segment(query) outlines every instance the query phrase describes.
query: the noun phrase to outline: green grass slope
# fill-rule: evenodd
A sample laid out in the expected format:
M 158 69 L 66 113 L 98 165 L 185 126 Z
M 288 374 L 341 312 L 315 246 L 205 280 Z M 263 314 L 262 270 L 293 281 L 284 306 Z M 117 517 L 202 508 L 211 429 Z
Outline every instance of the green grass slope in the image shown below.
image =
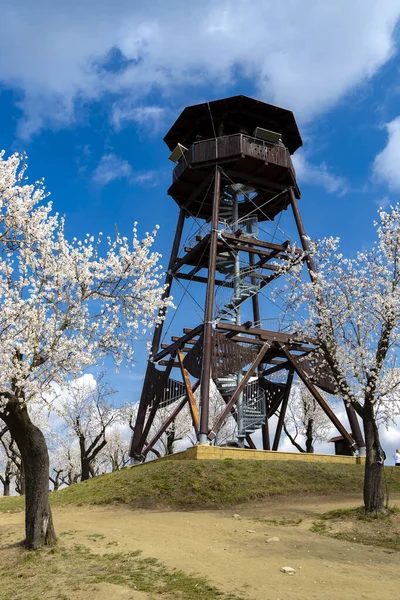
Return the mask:
M 261 499 L 272 495 L 290 494 L 327 493 L 334 492 L 353 493 L 362 492 L 363 476 L 363 467 L 359 465 L 349 465 L 287 461 L 177 461 L 161 460 L 126 469 L 116 473 L 106 474 L 51 494 L 51 505 L 76 504 L 99 504 L 122 503 L 137 508 L 160 509 L 184 509 L 217 508 Z M 400 470 L 393 467 L 385 467 L 385 476 L 392 492 L 400 492 Z M 23 506 L 23 498 L 0 498 L 0 511 L 21 510 Z

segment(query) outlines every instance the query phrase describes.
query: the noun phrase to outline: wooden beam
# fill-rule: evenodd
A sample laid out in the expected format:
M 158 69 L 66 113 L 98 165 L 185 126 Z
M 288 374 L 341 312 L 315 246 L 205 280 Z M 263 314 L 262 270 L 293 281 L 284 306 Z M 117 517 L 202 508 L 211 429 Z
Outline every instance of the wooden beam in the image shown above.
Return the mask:
M 262 360 L 266 351 L 270 348 L 268 343 L 264 343 L 255 360 L 246 373 L 240 383 L 235 390 L 232 395 L 225 408 L 221 414 L 217 419 L 212 428 L 208 434 L 208 438 L 211 440 L 215 438 L 218 431 L 220 427 L 230 412 L 233 406 L 244 389 L 248 381 Z
M 178 358 L 182 374 L 183 380 L 184 381 L 187 395 L 194 428 L 197 436 L 199 429 L 199 415 L 196 403 L 190 381 L 188 373 L 183 363 L 184 357 L 182 352 L 178 350 Z
M 154 356 L 153 361 L 157 362 L 166 356 L 173 353 L 175 351 L 179 350 L 181 346 L 185 345 L 186 341 L 193 339 L 197 335 L 201 333 L 203 329 L 203 323 L 195 328 L 188 330 L 188 332 L 177 341 L 168 346 L 169 347 L 159 352 Z
M 292 344 L 296 342 L 300 344 L 310 344 L 317 345 L 317 341 L 315 338 L 311 338 L 307 336 L 300 336 L 296 334 L 285 334 L 281 332 L 276 332 L 259 328 L 246 328 L 240 325 L 218 322 L 216 325 L 216 329 L 224 331 L 233 331 L 239 333 L 243 333 L 252 334 L 258 336 L 264 340 L 273 341 Z
M 298 375 L 304 384 L 310 392 L 341 435 L 343 436 L 353 449 L 358 449 L 357 445 L 346 429 L 336 416 L 321 394 L 313 384 L 301 367 L 296 358 L 291 355 L 290 351 L 286 348 L 284 344 L 279 344 L 282 350 Z
M 248 442 L 250 449 L 257 450 L 257 448 L 255 444 L 252 439 L 250 434 L 246 434 L 246 441 Z
M 231 246 L 236 250 L 254 254 L 260 256 L 266 257 L 270 258 L 270 253 L 268 250 L 264 250 L 259 248 L 256 248 L 237 243 L 237 244 Z M 268 267 L 264 267 L 273 270 L 278 270 L 279 268 L 278 266 L 274 265 L 268 265 Z
M 160 360 L 157 364 L 161 366 L 168 366 L 169 362 L 168 360 Z M 179 362 L 174 362 L 172 366 L 174 367 L 172 368 L 178 368 L 180 367 Z
M 180 336 L 171 336 L 171 339 L 173 342 L 180 341 Z M 192 340 L 188 340 L 187 339 L 186 344 L 193 345 L 198 341 L 193 339 Z
M 253 247 L 257 247 L 264 248 L 278 252 L 286 253 L 290 253 L 288 241 L 283 244 L 276 244 L 255 238 L 242 235 L 239 237 L 234 234 L 223 232 L 223 237 L 237 243 L 238 242 L 241 244 L 248 244 Z M 302 254 L 302 251 L 299 249 L 295 249 L 295 253 Z
M 203 283 L 207 283 L 207 278 L 205 277 L 194 275 L 187 274 L 185 273 L 175 272 L 174 275 L 175 278 L 192 281 L 195 282 Z M 216 285 L 223 285 L 226 287 L 233 288 L 233 283 L 232 283 L 228 285 L 227 286 L 226 281 L 216 279 L 215 282 Z
M 182 266 L 186 264 L 191 258 L 195 257 L 199 250 L 201 250 L 208 242 L 210 236 L 209 234 L 206 236 L 187 253 L 176 261 L 171 270 L 174 275 L 178 269 Z
M 186 352 L 187 352 L 191 350 L 193 348 L 189 347 L 184 347 L 179 349 L 181 350 L 179 351 Z M 164 349 L 168 348 L 171 345 L 169 344 L 161 344 L 161 348 Z
M 185 405 L 187 401 L 187 397 L 185 397 L 166 420 L 158 431 L 153 437 L 144 449 L 142 455 L 144 458 L 148 453 L 161 437 L 168 427 L 175 419 Z
M 280 371 L 280 370 L 287 369 L 290 367 L 290 363 L 287 361 L 283 361 L 281 362 L 275 366 L 263 371 L 263 376 L 267 376 Z
M 260 268 L 264 267 L 265 263 L 269 260 L 273 258 L 280 258 L 279 251 L 277 250 L 272 250 L 269 256 L 265 256 L 256 263 L 254 264 L 254 268 Z

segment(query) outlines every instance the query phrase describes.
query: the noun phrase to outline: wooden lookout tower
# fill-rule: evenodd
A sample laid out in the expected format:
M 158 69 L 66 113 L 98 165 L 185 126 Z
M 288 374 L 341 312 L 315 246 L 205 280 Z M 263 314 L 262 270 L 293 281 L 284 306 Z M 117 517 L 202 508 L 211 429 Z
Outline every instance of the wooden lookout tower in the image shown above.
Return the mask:
M 226 419 L 232 415 L 237 422 L 236 437 L 238 445 L 255 447 L 250 434 L 261 428 L 264 451 L 278 448 L 293 377 L 297 375 L 313 395 L 344 439 L 356 450 L 365 445 L 353 407 L 346 407 L 352 434 L 351 436 L 321 395 L 319 389 L 334 393 L 328 369 L 321 364 L 316 340 L 285 331 L 264 329 L 260 301 L 261 291 L 280 276 L 287 265 L 303 259 L 304 253 L 293 248 L 289 239 L 278 242 L 263 227 L 274 222 L 284 210 L 291 209 L 303 250 L 309 250 L 298 206 L 300 195 L 291 156 L 303 143 L 292 112 L 241 95 L 185 108 L 163 140 L 172 152 L 170 157 L 176 164 L 168 193 L 179 206 L 179 215 L 166 278 L 166 296 L 170 295 L 173 282 L 195 283 L 202 288 L 197 297 L 203 299 L 202 312 L 197 324 L 172 337 L 170 343 L 162 344 L 163 322 L 156 328 L 144 380 L 131 447 L 131 456 L 135 462 L 141 462 L 185 406 L 189 407 L 198 444 L 212 443 Z M 220 414 L 211 422 L 209 410 L 210 385 L 215 385 L 225 402 Z M 158 409 L 170 406 L 169 416 L 150 440 L 149 433 Z M 268 421 L 273 414 L 280 414 L 274 440 L 270 440 Z M 182 244 L 184 230 L 189 227 L 196 229 L 191 238 Z M 311 257 L 307 254 L 305 261 L 310 272 L 315 270 Z M 273 380 L 276 372 L 287 375 L 278 382 Z

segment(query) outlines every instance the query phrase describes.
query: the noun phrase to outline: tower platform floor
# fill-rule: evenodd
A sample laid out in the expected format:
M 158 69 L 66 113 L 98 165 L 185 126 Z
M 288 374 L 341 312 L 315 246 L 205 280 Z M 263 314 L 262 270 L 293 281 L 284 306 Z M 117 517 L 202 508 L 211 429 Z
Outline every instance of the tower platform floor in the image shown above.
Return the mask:
M 298 453 L 275 451 L 268 451 L 237 448 L 200 445 L 197 445 L 163 458 L 167 460 L 257 460 L 265 461 L 274 460 L 312 462 L 336 463 L 345 464 L 364 464 L 365 457 L 346 456 L 325 454 L 309 453 Z

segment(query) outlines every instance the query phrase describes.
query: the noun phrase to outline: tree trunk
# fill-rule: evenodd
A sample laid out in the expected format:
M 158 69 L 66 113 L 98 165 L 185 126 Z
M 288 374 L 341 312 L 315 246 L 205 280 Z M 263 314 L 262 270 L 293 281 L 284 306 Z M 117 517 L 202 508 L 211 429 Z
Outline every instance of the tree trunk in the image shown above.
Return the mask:
M 86 448 L 86 441 L 85 436 L 81 433 L 79 436 L 80 455 L 81 467 L 81 481 L 85 481 L 90 479 L 91 474 L 90 469 L 90 462 L 87 455 Z
M 10 481 L 8 478 L 4 481 L 3 486 L 3 495 L 6 496 L 10 496 Z
M 313 440 L 313 419 L 309 419 L 307 424 L 306 433 L 306 452 L 309 453 L 314 453 Z
M 384 462 L 385 455 L 380 443 L 378 428 L 376 422 L 372 404 L 366 402 L 364 408 L 363 422 L 366 446 L 366 455 L 364 485 L 364 502 L 366 514 L 372 516 L 378 514 L 385 514 L 383 484 L 382 485 Z
M 88 459 L 84 456 L 85 457 L 81 457 L 81 481 L 85 481 L 90 479 L 91 475 L 90 463 L 89 463 Z
M 11 480 L 13 476 L 11 464 L 11 463 L 10 459 L 6 464 L 5 472 L 4 477 L 1 477 L 1 481 L 3 484 L 3 496 L 10 496 L 10 490 Z
M 46 444 L 43 434 L 31 421 L 26 407 L 15 399 L 8 402 L 6 408 L 1 416 L 9 428 L 10 433 L 17 445 L 24 465 L 24 472 L 26 504 L 25 515 L 26 546 L 30 549 L 36 549 L 46 545 L 54 545 L 56 538 L 49 501 L 49 458 Z
M 297 441 L 296 443 L 295 437 L 292 436 L 287 428 L 285 422 L 283 425 L 284 432 L 285 434 L 291 442 L 298 450 L 298 451 L 302 453 L 306 452 L 307 451 L 303 448 L 301 446 Z M 297 437 L 297 432 L 296 435 Z

